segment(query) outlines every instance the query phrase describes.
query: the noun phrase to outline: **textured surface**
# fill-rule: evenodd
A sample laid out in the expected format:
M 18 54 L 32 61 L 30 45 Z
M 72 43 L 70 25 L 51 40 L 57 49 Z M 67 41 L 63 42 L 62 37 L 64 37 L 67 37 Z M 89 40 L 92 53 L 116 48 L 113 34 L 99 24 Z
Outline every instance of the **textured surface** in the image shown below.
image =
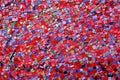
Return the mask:
M 120 80 L 120 0 L 0 0 L 0 80 L 40 80 L 108 80 Z

